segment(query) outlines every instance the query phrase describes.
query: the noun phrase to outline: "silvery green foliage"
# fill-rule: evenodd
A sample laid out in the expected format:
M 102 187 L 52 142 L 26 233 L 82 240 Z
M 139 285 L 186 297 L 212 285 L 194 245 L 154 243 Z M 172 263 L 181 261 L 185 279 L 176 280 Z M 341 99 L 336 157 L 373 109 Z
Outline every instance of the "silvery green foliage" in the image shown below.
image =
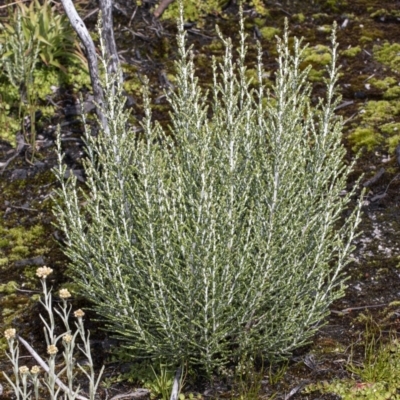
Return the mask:
M 0 45 L 0 67 L 3 65 L 6 74 L 11 84 L 18 89 L 28 90 L 28 86 L 32 82 L 34 70 L 39 59 L 39 43 L 35 41 L 33 37 L 27 41 L 23 31 L 21 11 L 17 11 L 13 26 L 6 29 L 2 27 L 6 33 L 3 36 L 4 43 Z
M 169 98 L 171 109 L 171 125 L 168 130 L 151 121 L 149 92 L 144 88 L 145 116 L 141 137 L 126 127 L 128 115 L 123 106 L 121 87 L 112 95 L 112 79 L 106 75 L 105 89 L 108 94 L 107 117 L 111 133 L 93 137 L 86 131 L 88 159 L 85 167 L 87 176 L 86 190 L 77 189 L 75 178 L 65 183 L 61 157 L 57 173 L 61 186 L 56 213 L 59 223 L 66 236 L 65 252 L 70 258 L 70 272 L 114 334 L 123 339 L 134 356 L 160 358 L 175 364 L 184 361 L 199 365 L 210 373 L 218 366 L 247 354 L 258 354 L 269 360 L 288 357 L 293 350 L 307 343 L 323 321 L 332 302 L 342 296 L 344 289 L 342 272 L 349 259 L 351 244 L 359 218 L 359 206 L 344 223 L 340 218 L 354 193 L 343 194 L 351 168 L 344 163 L 345 150 L 341 144 L 342 120 L 334 115 L 337 47 L 332 35 L 332 59 L 326 83 L 326 98 L 311 106 L 311 88 L 307 81 L 308 70 L 299 69 L 303 51 L 300 40 L 295 39 L 293 53 L 289 51 L 288 32 L 278 43 L 278 69 L 272 93 L 266 92 L 262 84 L 253 92 L 246 77 L 243 23 L 237 61 L 233 61 L 231 40 L 222 38 L 226 50 L 222 64 L 213 63 L 214 78 L 210 97 L 198 86 L 191 52 L 185 48 L 185 35 L 181 19 L 178 36 L 177 89 Z M 261 83 L 263 74 L 260 49 L 258 64 L 258 78 Z

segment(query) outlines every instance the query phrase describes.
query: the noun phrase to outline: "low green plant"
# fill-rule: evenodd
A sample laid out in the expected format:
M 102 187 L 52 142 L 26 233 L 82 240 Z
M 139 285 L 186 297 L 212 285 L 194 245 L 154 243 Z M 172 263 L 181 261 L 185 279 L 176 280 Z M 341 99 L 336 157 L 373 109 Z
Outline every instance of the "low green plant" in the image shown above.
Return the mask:
M 132 358 L 125 349 L 118 347 L 111 352 L 110 359 L 111 362 L 130 362 L 131 366 L 127 372 L 117 374 L 116 376 L 104 380 L 101 384 L 103 387 L 112 385 L 121 382 L 126 382 L 131 384 L 138 385 L 149 390 L 151 399 L 160 398 L 169 400 L 174 378 L 174 372 L 168 364 L 162 363 L 155 364 L 150 360 L 142 360 L 138 362 L 132 362 Z
M 12 365 L 13 379 L 3 372 L 15 395 L 17 400 L 29 400 L 42 398 L 43 388 L 47 393 L 46 398 L 53 400 L 57 399 L 61 390 L 65 393 L 64 398 L 70 400 L 76 399 L 81 392 L 80 387 L 75 384 L 76 372 L 76 366 L 87 377 L 89 390 L 89 399 L 81 396 L 81 399 L 94 400 L 104 367 L 100 371 L 96 380 L 90 347 L 89 336 L 85 331 L 83 324 L 84 312 L 80 309 L 74 312 L 77 322 L 75 322 L 76 329 L 73 333 L 69 323 L 72 306 L 67 302 L 71 295 L 67 289 L 60 289 L 59 294 L 61 302 L 58 308 L 53 308 L 51 291 L 47 286 L 47 277 L 52 273 L 52 269 L 47 267 L 39 267 L 36 275 L 41 278 L 43 297 L 40 301 L 47 313 L 47 320 L 40 314 L 40 318 L 43 323 L 48 355 L 47 362 L 44 362 L 24 340 L 18 336 L 14 328 L 7 329 L 4 333 L 7 340 L 9 351 L 7 355 Z M 20 366 L 19 351 L 19 342 L 23 343 L 39 364 L 29 368 L 25 365 Z M 63 353 L 64 367 L 57 372 L 56 357 L 61 341 L 64 349 Z M 75 363 L 75 346 L 85 356 L 87 363 L 84 368 L 80 365 Z M 63 322 L 65 331 L 57 336 L 55 332 L 56 328 L 55 323 L 55 312 Z M 59 377 L 65 375 L 67 383 L 63 383 Z M 76 345 L 77 338 L 81 339 L 82 345 Z
M 335 380 L 332 382 L 320 382 L 316 384 L 309 385 L 304 391 L 308 393 L 314 391 L 318 391 L 322 393 L 335 393 L 345 400 L 357 399 L 376 400 L 399 400 L 400 378 L 399 374 L 400 368 L 400 343 L 394 333 L 391 334 L 388 342 L 383 342 L 379 326 L 369 317 L 367 320 L 366 329 L 364 335 L 364 358 L 361 364 L 354 361 L 353 356 L 353 352 L 350 360 L 347 366 L 348 371 L 351 372 L 356 379 L 351 379 Z
M 68 66 L 80 65 L 82 72 L 86 71 L 86 61 L 77 41 L 75 34 L 67 18 L 59 13 L 47 0 L 41 4 L 38 0 L 33 0 L 28 7 L 22 1 L 17 4 L 14 11 L 9 13 L 8 22 L 0 25 L 0 95 L 1 101 L 0 105 L 1 137 L 15 144 L 15 133 L 18 129 L 23 132 L 25 141 L 29 146 L 33 158 L 36 148 L 36 115 L 39 108 L 39 102 L 51 93 L 50 86 L 60 82 L 60 72 L 66 75 Z M 46 70 L 47 82 L 41 82 L 41 74 L 39 70 Z M 55 69 L 59 70 L 55 81 L 52 72 Z
M 52 66 L 67 72 L 65 65 L 69 65 L 74 64 L 77 60 L 83 67 L 87 65 L 85 57 L 76 38 L 76 35 L 66 16 L 56 9 L 55 5 L 52 6 L 50 1 L 46 0 L 41 3 L 37 0 L 32 0 L 28 6 L 22 1 L 18 2 L 14 13 L 9 13 L 9 22 L 2 25 L 3 32 L 0 36 L 0 40 L 6 47 L 8 41 L 15 36 L 22 34 L 17 30 L 16 21 L 20 20 L 23 38 L 27 42 L 32 41 L 33 48 L 38 47 L 38 55 L 41 61 L 47 66 Z M 12 57 L 13 53 L 11 48 L 3 57 Z
M 18 119 L 20 122 L 20 128 L 23 133 L 26 143 L 30 144 L 32 154 L 34 154 L 35 148 L 36 134 L 35 130 L 36 122 L 36 94 L 32 86 L 34 71 L 38 62 L 39 46 L 37 42 L 35 42 L 33 37 L 26 37 L 23 30 L 22 17 L 21 13 L 17 12 L 14 22 L 12 34 L 8 35 L 3 35 L 2 39 L 5 40 L 3 44 L 3 67 L 9 81 L 19 93 L 20 97 L 18 111 Z M 26 115 L 30 120 L 30 131 L 28 134 L 27 123 L 23 120 Z
M 179 24 L 176 90 L 167 96 L 171 109 L 171 123 L 167 130 L 152 121 L 148 88 L 144 88 L 144 116 L 141 136 L 128 127 L 129 113 L 125 110 L 121 82 L 106 74 L 104 86 L 107 101 L 104 113 L 108 121 L 109 133 L 101 132 L 96 137 L 86 128 L 87 159 L 85 163 L 86 186 L 80 190 L 73 176 L 66 182 L 60 140 L 58 144 L 59 165 L 55 172 L 60 184 L 55 209 L 59 228 L 65 233 L 65 252 L 70 260 L 69 269 L 71 276 L 105 322 L 107 329 L 120 340 L 133 357 L 168 361 L 171 366 L 186 365 L 196 367 L 210 375 L 220 367 L 251 357 L 260 357 L 267 361 L 287 359 L 294 350 L 307 343 L 323 323 L 332 302 L 344 294 L 343 268 L 347 265 L 359 219 L 360 201 L 343 224 L 338 223 L 355 191 L 346 192 L 348 175 L 353 169 L 344 162 L 346 152 L 342 144 L 342 120 L 333 113 L 339 101 L 335 93 L 337 47 L 333 30 L 326 84 L 326 98 L 313 106 L 311 102 L 311 85 L 307 79 L 309 69 L 300 69 L 305 50 L 297 38 L 290 47 L 287 26 L 282 40 L 278 41 L 278 69 L 271 93 L 263 86 L 262 52 L 259 48 L 257 69 L 258 85 L 246 78 L 246 50 L 244 24 L 241 20 L 240 41 L 235 58 L 231 40 L 220 36 L 226 53 L 221 63 L 212 62 L 213 76 L 211 93 L 203 92 L 197 81 L 192 53 L 185 46 L 185 34 L 182 15 Z
M 287 370 L 288 366 L 288 362 L 286 360 L 285 362 L 275 365 L 270 365 L 268 372 L 269 383 L 272 385 L 275 385 L 279 383 L 283 378 Z
M 348 370 L 360 378 L 362 382 L 375 383 L 383 382 L 387 383 L 391 386 L 394 382 L 395 386 L 400 388 L 400 379 L 395 372 L 400 370 L 400 345 L 393 332 L 388 343 L 383 343 L 383 340 L 380 328 L 371 316 L 367 320 L 366 327 L 364 334 L 364 359 L 361 365 L 357 364 L 351 359 L 347 367 Z
M 152 399 L 156 398 L 160 398 L 163 400 L 169 400 L 174 380 L 174 372 L 169 369 L 166 365 L 160 363 L 158 372 L 155 371 L 153 367 L 151 367 L 154 375 L 154 379 L 146 384 L 146 388 L 150 390 Z
M 239 400 L 259 400 L 260 394 L 262 387 L 262 382 L 264 378 L 264 369 L 263 365 L 258 371 L 255 367 L 253 358 L 244 359 L 244 360 L 238 364 L 235 370 L 235 381 L 234 386 L 237 392 L 236 398 Z

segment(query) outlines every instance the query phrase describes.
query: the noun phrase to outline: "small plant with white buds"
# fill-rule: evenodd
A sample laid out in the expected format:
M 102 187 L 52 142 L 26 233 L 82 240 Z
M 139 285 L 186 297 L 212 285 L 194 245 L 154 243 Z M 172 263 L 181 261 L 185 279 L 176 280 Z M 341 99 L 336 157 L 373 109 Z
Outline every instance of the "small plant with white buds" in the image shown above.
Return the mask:
M 40 317 L 43 323 L 48 355 L 47 363 L 39 356 L 25 340 L 18 336 L 14 328 L 5 329 L 4 335 L 7 340 L 9 348 L 8 357 L 13 367 L 14 381 L 5 372 L 4 375 L 14 391 L 17 400 L 39 399 L 39 387 L 46 387 L 50 400 L 58 399 L 60 390 L 65 393 L 64 399 L 73 400 L 77 399 L 84 400 L 89 400 L 80 394 L 80 388 L 74 382 L 75 375 L 74 368 L 74 352 L 76 346 L 87 358 L 89 369 L 89 373 L 79 365 L 80 370 L 85 374 L 89 381 L 89 399 L 94 400 L 104 367 L 100 371 L 99 375 L 96 380 L 90 348 L 89 335 L 85 333 L 83 322 L 84 313 L 81 309 L 75 310 L 74 315 L 77 320 L 75 324 L 77 329 L 73 334 L 69 322 L 72 306 L 67 302 L 72 296 L 68 289 L 60 289 L 59 294 L 61 301 L 58 309 L 53 308 L 51 290 L 47 286 L 47 278 L 54 270 L 45 266 L 37 269 L 36 275 L 41 279 L 43 294 L 43 299 L 39 301 L 44 307 L 48 316 L 46 320 L 41 314 Z M 35 365 L 30 368 L 25 365 L 19 367 L 19 347 L 18 342 L 22 343 L 41 366 Z M 55 327 L 54 312 L 58 314 L 62 321 L 66 331 L 59 336 L 55 336 Z M 64 349 L 62 355 L 64 359 L 65 367 L 57 372 L 56 358 L 60 350 L 60 338 Z M 84 346 L 75 345 L 78 334 Z M 59 378 L 65 372 L 67 384 L 63 383 Z M 45 372 L 40 379 L 41 368 Z M 33 392 L 29 389 L 33 386 Z

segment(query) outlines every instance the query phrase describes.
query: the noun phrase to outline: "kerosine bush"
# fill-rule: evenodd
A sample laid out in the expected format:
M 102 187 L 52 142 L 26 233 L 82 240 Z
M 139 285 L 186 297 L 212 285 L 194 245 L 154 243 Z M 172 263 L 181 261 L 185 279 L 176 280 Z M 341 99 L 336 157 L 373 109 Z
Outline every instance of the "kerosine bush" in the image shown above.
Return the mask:
M 122 339 L 133 356 L 157 358 L 173 363 L 187 362 L 201 367 L 209 373 L 224 364 L 255 354 L 269 360 L 288 357 L 293 350 L 307 343 L 322 323 L 331 303 L 344 294 L 343 270 L 348 261 L 359 216 L 359 207 L 344 221 L 340 219 L 354 192 L 346 192 L 346 182 L 352 168 L 344 162 L 345 150 L 342 145 L 342 120 L 333 113 L 338 100 L 335 96 L 337 46 L 332 35 L 332 58 L 326 82 L 326 97 L 315 106 L 311 104 L 311 88 L 307 81 L 308 70 L 300 69 L 303 49 L 300 41 L 296 39 L 291 53 L 287 30 L 282 40 L 278 40 L 278 68 L 271 94 L 262 85 L 263 70 L 260 49 L 258 60 L 258 87 L 253 91 L 246 76 L 243 24 L 236 59 L 231 40 L 222 38 L 226 50 L 222 63 L 212 62 L 214 76 L 210 96 L 198 85 L 192 53 L 185 46 L 185 33 L 181 19 L 178 37 L 179 58 L 176 64 L 176 89 L 168 98 L 171 108 L 171 124 L 167 129 L 152 121 L 149 94 L 144 87 L 145 118 L 142 122 L 143 132 L 140 136 L 127 126 L 128 113 L 124 109 L 120 86 L 113 95 L 113 79 L 106 75 L 105 88 L 108 95 L 106 114 L 111 132 L 93 137 L 87 129 L 86 189 L 78 189 L 74 177 L 65 183 L 61 156 L 57 174 L 61 186 L 55 211 L 66 238 L 65 253 L 69 256 L 71 274 L 111 332 Z

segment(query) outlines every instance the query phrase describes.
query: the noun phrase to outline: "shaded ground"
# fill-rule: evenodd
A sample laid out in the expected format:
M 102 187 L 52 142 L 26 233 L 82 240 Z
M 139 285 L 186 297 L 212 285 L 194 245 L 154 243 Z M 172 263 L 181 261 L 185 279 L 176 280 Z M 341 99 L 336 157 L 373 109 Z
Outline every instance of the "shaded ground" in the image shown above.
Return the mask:
M 304 36 L 312 49 L 309 60 L 314 67 L 315 95 L 323 95 L 321 79 L 317 72 L 323 63 L 323 48 L 314 46 L 329 43 L 329 27 L 335 19 L 339 23 L 338 40 L 342 51 L 359 47 L 359 51 L 342 53 L 340 61 L 343 66 L 339 86 L 344 99 L 338 111 L 346 121 L 345 139 L 349 162 L 354 156 L 353 146 L 363 149 L 375 140 L 369 151 L 362 151 L 349 189 L 361 174 L 363 184 L 384 168 L 382 176 L 368 186 L 363 208 L 362 233 L 356 242 L 355 261 L 349 265 L 346 296 L 333 305 L 327 325 L 323 327 L 310 346 L 296 352 L 279 382 L 271 385 L 271 373 L 262 379 L 260 398 L 267 398 L 276 393 L 276 398 L 333 399 L 336 395 L 299 392 L 308 383 L 350 378 L 351 374 L 346 367 L 352 348 L 356 361 L 362 360 L 363 350 L 361 339 L 366 324 L 359 315 L 370 313 L 383 332 L 396 331 L 399 326 L 400 305 L 395 303 L 400 298 L 399 247 L 400 224 L 399 203 L 399 164 L 395 156 L 396 134 L 381 127 L 386 124 L 400 124 L 400 114 L 397 110 L 400 94 L 394 90 L 399 83 L 400 59 L 398 52 L 388 53 L 387 60 L 376 56 L 386 40 L 390 45 L 400 38 L 399 1 L 349 0 L 348 4 L 338 1 L 329 6 L 310 1 L 265 2 L 270 16 L 260 17 L 248 6 L 245 11 L 247 18 L 246 28 L 249 35 L 249 61 L 254 60 L 256 39 L 261 38 L 265 51 L 265 70 L 272 73 L 275 67 L 273 40 L 266 39 L 270 32 L 265 27 L 283 28 L 283 18 L 289 18 L 292 34 Z M 40 309 L 32 295 L 39 293 L 39 285 L 34 275 L 37 267 L 46 264 L 56 270 L 51 282 L 57 290 L 68 280 L 65 274 L 67 261 L 59 249 L 60 234 L 52 227 L 51 194 L 56 184 L 51 172 L 56 160 L 54 145 L 55 125 L 60 122 L 66 161 L 73 172 L 81 179 L 83 148 L 76 104 L 78 94 L 60 89 L 51 100 L 60 106 L 52 121 L 45 121 L 40 129 L 37 142 L 38 148 L 33 165 L 27 162 L 29 151 L 23 152 L 12 161 L 0 177 L 0 332 L 12 325 L 43 355 L 44 343 L 37 316 Z M 175 56 L 174 38 L 176 29 L 173 22 L 153 20 L 148 7 L 136 9 L 129 1 L 117 1 L 115 13 L 117 42 L 125 69 L 128 92 L 134 98 L 133 113 L 141 120 L 139 90 L 143 74 L 150 76 L 155 118 L 163 122 L 167 121 L 164 91 L 172 86 L 173 60 Z M 237 5 L 231 4 L 223 13 L 211 15 L 196 24 L 188 23 L 188 39 L 193 46 L 201 80 L 206 84 L 210 77 L 210 54 L 221 55 L 221 48 L 214 28 L 217 22 L 224 34 L 237 38 Z M 118 375 L 128 371 L 132 365 L 112 362 L 107 349 L 115 343 L 109 341 L 96 323 L 95 316 L 89 312 L 85 322 L 92 335 L 97 365 L 106 364 L 105 376 L 109 379 L 110 387 L 104 388 L 104 396 L 128 391 L 134 384 L 118 381 Z M 235 398 L 230 382 L 219 381 L 212 387 L 197 382 L 189 384 L 186 391 L 202 392 L 208 398 Z M 8 160 L 15 152 L 5 141 L 0 141 L 0 163 Z M 367 137 L 354 137 L 353 132 L 360 127 L 368 128 Z M 381 105 L 373 102 L 387 101 L 388 113 L 378 115 Z M 96 8 L 95 4 L 86 3 L 81 11 L 84 15 Z M 84 308 L 86 304 L 82 299 L 74 299 L 74 306 Z M 368 104 L 376 104 L 368 121 Z M 390 76 L 396 83 L 379 83 Z M 94 13 L 86 22 L 93 24 L 96 18 Z M 0 369 L 8 369 L 2 357 Z M 6 348 L 3 338 L 0 348 Z

